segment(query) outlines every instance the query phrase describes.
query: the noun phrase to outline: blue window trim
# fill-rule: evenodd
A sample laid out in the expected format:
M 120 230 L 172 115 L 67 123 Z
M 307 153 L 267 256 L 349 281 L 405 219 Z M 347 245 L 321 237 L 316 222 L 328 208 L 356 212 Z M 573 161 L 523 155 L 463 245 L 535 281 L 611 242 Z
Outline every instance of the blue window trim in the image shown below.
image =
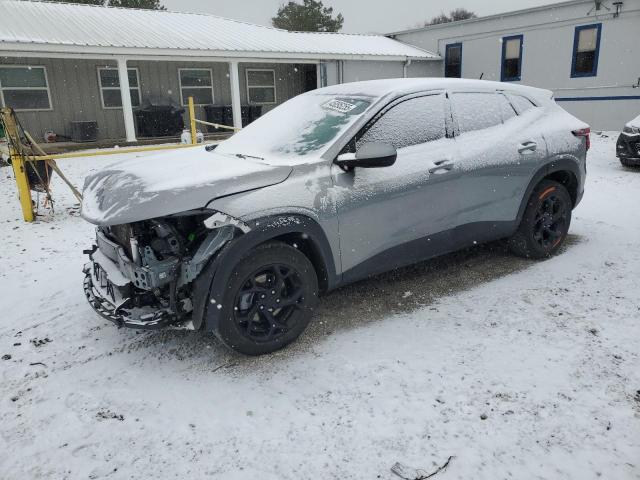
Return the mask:
M 632 95 L 630 96 L 603 96 L 581 97 L 569 97 L 555 98 L 555 100 L 559 102 L 562 101 L 607 101 L 630 100 L 640 100 L 640 95 L 636 96 Z
M 505 82 L 514 81 L 520 81 L 522 72 L 523 52 L 524 35 L 520 34 L 518 35 L 507 36 L 502 38 L 502 48 L 501 71 L 501 81 Z M 505 66 L 506 46 L 508 40 L 513 40 L 518 38 L 520 41 L 519 62 L 518 75 L 513 77 L 505 77 Z
M 571 78 L 594 77 L 597 76 L 598 65 L 600 46 L 602 26 L 601 22 L 596 24 L 584 25 L 575 27 L 574 38 L 574 42 L 572 54 Z M 593 69 L 591 72 L 583 73 L 577 73 L 575 69 L 576 67 L 576 62 L 578 46 L 579 34 L 582 30 L 593 29 L 597 29 L 596 42 L 596 48 Z
M 462 76 L 462 55 L 463 53 L 462 48 L 462 44 L 463 43 L 459 42 L 457 43 L 447 44 L 445 47 L 445 75 L 446 73 L 446 68 L 448 64 L 449 54 L 449 50 L 450 48 L 459 47 L 460 49 L 460 76 L 455 78 L 461 78 Z M 448 77 L 450 78 L 454 78 L 455 77 Z

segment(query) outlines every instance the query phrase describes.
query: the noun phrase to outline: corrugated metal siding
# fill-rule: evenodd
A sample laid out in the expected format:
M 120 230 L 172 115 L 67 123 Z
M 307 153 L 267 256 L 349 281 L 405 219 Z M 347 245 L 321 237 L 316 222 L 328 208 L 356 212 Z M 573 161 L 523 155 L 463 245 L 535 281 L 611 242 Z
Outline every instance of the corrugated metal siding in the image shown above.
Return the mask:
M 53 111 L 23 112 L 17 114 L 27 130 L 38 139 L 42 138 L 45 131 L 52 130 L 61 135 L 70 135 L 70 122 L 78 120 L 93 120 L 98 122 L 99 139 L 120 139 L 125 136 L 122 109 L 103 109 L 101 101 L 97 72 L 99 67 L 116 67 L 115 63 L 92 60 L 23 58 L 0 57 L 0 64 L 17 65 L 40 65 L 46 67 Z M 218 105 L 231 105 L 231 93 L 228 62 L 174 62 L 130 61 L 127 67 L 138 68 L 142 101 L 150 97 L 164 97 L 180 104 L 179 68 L 207 68 L 212 70 L 214 97 L 214 103 Z M 241 63 L 239 67 L 241 90 L 241 104 L 247 105 L 246 82 L 246 68 L 274 69 L 276 73 L 276 99 L 279 104 L 303 92 L 304 82 L 304 73 L 301 65 L 285 64 Z M 202 119 L 206 117 L 204 107 L 196 107 L 196 116 Z M 276 105 L 264 105 L 263 112 L 270 110 Z M 184 120 L 188 124 L 188 115 L 185 111 Z
M 124 130 L 121 110 L 106 110 L 102 108 L 101 103 L 97 77 L 97 67 L 102 66 L 110 66 L 115 67 L 115 63 L 91 60 L 59 59 L 48 59 L 34 58 L 28 59 L 18 58 L 0 57 L 0 64 L 17 65 L 40 65 L 46 67 L 53 110 L 32 112 L 28 111 L 19 112 L 18 115 L 23 124 L 36 138 L 40 139 L 48 129 L 64 135 L 70 135 L 70 121 L 93 120 L 98 122 L 100 138 L 120 138 L 124 136 Z
M 208 15 L 172 12 L 167 12 L 13 0 L 0 0 L 0 42 L 11 43 L 93 47 L 138 48 L 149 49 L 152 55 L 154 49 L 169 49 L 186 51 L 217 52 L 255 52 L 266 53 L 271 59 L 283 53 L 415 57 L 420 58 L 438 58 L 433 54 L 379 35 L 361 35 L 291 32 Z

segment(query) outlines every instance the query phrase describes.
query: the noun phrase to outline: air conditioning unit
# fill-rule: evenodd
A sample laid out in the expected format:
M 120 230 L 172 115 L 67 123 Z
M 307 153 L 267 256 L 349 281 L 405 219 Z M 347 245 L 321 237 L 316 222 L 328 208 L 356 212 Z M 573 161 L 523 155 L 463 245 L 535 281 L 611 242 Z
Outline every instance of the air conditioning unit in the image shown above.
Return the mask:
M 98 127 L 96 121 L 71 121 L 71 140 L 74 142 L 93 142 L 97 140 Z

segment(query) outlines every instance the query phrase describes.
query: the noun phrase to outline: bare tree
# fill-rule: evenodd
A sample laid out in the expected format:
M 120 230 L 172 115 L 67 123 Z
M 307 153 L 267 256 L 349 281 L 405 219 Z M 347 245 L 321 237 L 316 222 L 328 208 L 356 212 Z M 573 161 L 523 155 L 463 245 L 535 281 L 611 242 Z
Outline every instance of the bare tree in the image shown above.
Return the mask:
M 457 8 L 451 11 L 447 16 L 444 12 L 434 17 L 430 20 L 423 23 L 424 26 L 441 24 L 459 21 L 474 18 L 478 18 L 476 14 L 463 8 Z

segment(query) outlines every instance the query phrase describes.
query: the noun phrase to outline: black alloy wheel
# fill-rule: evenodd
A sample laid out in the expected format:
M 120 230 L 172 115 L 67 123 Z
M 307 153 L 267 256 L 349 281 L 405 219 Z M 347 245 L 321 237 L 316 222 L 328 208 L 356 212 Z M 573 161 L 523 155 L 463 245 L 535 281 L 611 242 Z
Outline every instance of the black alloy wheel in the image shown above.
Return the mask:
M 257 343 L 276 341 L 294 327 L 297 319 L 293 314 L 295 310 L 303 309 L 305 301 L 301 275 L 289 265 L 283 264 L 275 264 L 259 268 L 250 274 L 237 294 L 234 303 L 234 317 L 237 325 L 245 337 Z
M 220 315 L 215 333 L 225 345 L 241 353 L 249 355 L 260 355 L 280 349 L 292 342 L 305 330 L 310 321 L 318 296 L 318 279 L 312 263 L 301 251 L 285 243 L 275 241 L 260 245 L 247 252 L 234 268 L 228 283 L 227 289 L 220 307 Z
M 558 195 L 556 187 L 550 187 L 547 191 L 542 193 L 542 198 L 537 208 L 535 222 L 533 229 L 533 238 L 539 244 L 542 249 L 550 250 L 561 242 L 568 229 L 566 228 L 568 215 L 570 210 L 570 206 L 566 204 L 564 196 Z
M 570 226 L 573 203 L 565 186 L 553 180 L 543 180 L 534 189 L 529 199 L 521 221 L 517 231 L 509 240 L 510 249 L 519 256 L 538 259 L 546 258 L 554 254 L 562 247 Z

